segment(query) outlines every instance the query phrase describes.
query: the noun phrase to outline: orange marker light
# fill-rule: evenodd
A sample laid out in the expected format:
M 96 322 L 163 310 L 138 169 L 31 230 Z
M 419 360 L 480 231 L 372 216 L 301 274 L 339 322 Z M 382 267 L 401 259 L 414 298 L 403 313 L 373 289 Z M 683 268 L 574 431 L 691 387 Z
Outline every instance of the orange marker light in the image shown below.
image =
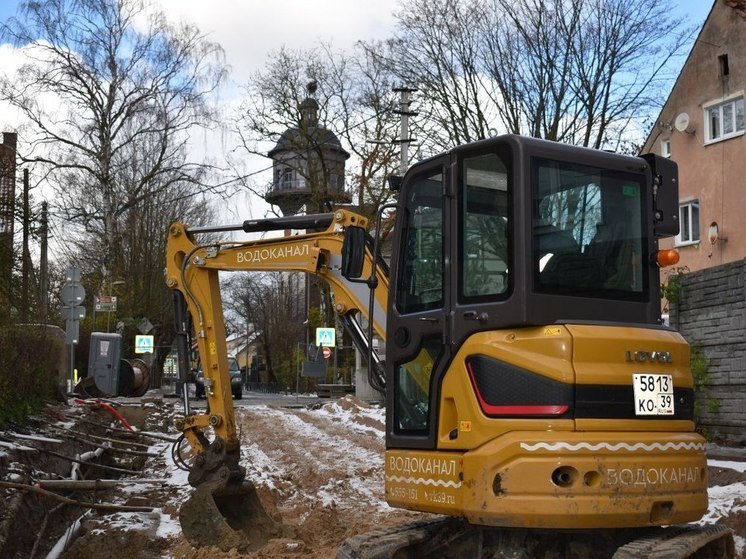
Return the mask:
M 659 250 L 657 254 L 657 262 L 660 267 L 664 267 L 671 266 L 679 262 L 680 257 L 679 252 L 675 249 L 669 249 L 667 250 Z

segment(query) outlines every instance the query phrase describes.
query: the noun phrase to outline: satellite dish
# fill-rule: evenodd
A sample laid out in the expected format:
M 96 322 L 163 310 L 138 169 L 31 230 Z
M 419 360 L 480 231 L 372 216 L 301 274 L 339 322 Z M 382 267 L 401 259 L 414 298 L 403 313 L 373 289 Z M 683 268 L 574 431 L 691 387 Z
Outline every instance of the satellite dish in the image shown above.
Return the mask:
M 682 132 L 691 132 L 689 129 L 690 122 L 690 118 L 687 112 L 683 112 L 678 114 L 674 122 L 674 126 L 677 131 Z

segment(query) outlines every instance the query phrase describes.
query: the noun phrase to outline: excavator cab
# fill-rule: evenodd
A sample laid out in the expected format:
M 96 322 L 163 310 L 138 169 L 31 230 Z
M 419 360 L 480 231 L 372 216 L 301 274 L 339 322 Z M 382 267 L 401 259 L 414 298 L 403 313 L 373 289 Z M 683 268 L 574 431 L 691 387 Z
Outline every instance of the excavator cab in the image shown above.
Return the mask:
M 693 430 L 694 393 L 686 341 L 661 321 L 658 239 L 678 233 L 678 210 L 675 163 L 656 157 L 631 157 L 524 137 L 502 136 L 461 147 L 413 166 L 403 179 L 398 198 L 387 317 L 386 378 L 387 433 L 386 496 L 392 506 L 453 515 L 483 526 L 577 529 L 657 526 L 700 519 L 707 507 L 706 464 L 703 439 Z

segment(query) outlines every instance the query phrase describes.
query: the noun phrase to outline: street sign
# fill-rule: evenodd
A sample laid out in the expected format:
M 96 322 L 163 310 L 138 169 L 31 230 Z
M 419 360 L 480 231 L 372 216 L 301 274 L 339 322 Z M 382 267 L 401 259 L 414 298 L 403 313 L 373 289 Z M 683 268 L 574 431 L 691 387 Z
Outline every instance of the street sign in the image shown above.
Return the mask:
M 336 343 L 336 332 L 334 328 L 316 328 L 316 345 L 318 346 L 335 347 Z
M 135 340 L 135 353 L 139 354 L 148 353 L 154 353 L 154 336 L 150 335 L 136 335 Z
M 73 344 L 77 344 L 79 339 L 79 326 L 80 324 L 78 320 L 66 320 L 66 344 L 70 345 Z
M 113 312 L 117 310 L 117 297 L 113 296 L 95 296 L 94 298 L 95 310 L 98 312 Z
M 63 306 L 61 310 L 62 317 L 66 320 L 73 320 L 78 321 L 83 319 L 86 315 L 86 308 L 83 306 Z
M 81 284 L 72 282 L 66 282 L 62 287 L 60 291 L 60 296 L 63 303 L 67 306 L 72 306 L 79 305 L 85 298 L 86 293 L 84 288 Z
M 81 273 L 80 268 L 76 267 L 71 267 L 66 270 L 66 281 L 75 283 L 80 282 L 81 278 Z
M 137 327 L 141 334 L 148 334 L 154 327 L 147 317 L 144 317 L 138 322 Z
M 332 349 L 328 347 L 324 346 L 322 349 L 323 357 L 328 359 L 332 354 Z

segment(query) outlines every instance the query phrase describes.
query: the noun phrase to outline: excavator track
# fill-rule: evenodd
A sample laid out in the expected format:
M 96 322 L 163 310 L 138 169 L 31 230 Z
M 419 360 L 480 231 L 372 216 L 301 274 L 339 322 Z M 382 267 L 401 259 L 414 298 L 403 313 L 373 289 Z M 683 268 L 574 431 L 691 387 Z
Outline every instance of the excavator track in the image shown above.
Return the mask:
M 356 536 L 345 541 L 336 555 L 336 559 L 456 559 L 466 557 L 477 559 L 536 559 L 555 558 L 604 559 L 735 559 L 735 547 L 731 530 L 721 525 L 698 526 L 688 525 L 663 528 L 585 531 L 560 531 L 475 527 L 460 519 L 445 518 L 418 522 L 405 526 L 379 530 Z
M 625 545 L 617 550 L 612 559 L 638 559 L 642 558 L 661 559 L 685 559 L 689 558 L 706 559 L 731 559 L 735 557 L 735 547 L 731 530 L 724 525 L 709 525 L 705 526 L 685 525 L 661 529 L 650 535 L 636 540 Z

